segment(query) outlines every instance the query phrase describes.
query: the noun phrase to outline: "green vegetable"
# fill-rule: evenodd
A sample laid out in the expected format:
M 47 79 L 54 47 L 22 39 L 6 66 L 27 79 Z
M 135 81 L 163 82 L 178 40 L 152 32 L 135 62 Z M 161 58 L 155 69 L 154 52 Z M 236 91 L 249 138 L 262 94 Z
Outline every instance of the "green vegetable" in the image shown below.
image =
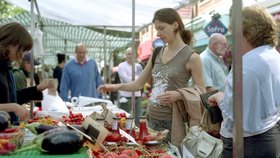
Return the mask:
M 30 124 L 26 124 L 25 128 L 29 129 L 32 133 L 38 135 L 38 133 L 36 129 L 35 128 L 41 125 L 41 124 L 37 122 L 34 122 Z

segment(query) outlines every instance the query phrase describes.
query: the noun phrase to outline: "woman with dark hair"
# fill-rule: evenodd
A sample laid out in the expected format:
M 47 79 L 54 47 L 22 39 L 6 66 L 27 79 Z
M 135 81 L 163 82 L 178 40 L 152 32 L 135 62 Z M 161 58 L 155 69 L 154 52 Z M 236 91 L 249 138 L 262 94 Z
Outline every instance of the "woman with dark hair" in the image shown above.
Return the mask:
M 45 80 L 40 84 L 36 86 L 20 90 L 16 90 L 15 83 L 12 72 L 12 63 L 14 62 L 19 63 L 22 59 L 24 55 L 24 52 L 31 50 L 32 46 L 33 46 L 33 42 L 32 38 L 28 32 L 24 27 L 17 23 L 9 23 L 0 27 L 0 87 L 1 91 L 0 100 L 0 111 L 5 111 L 10 113 L 11 118 L 11 122 L 14 124 L 18 123 L 18 119 L 22 120 L 26 119 L 28 115 L 28 111 L 24 107 L 19 105 L 34 99 L 39 100 L 43 99 L 41 91 L 47 88 L 54 88 L 55 86 L 51 80 Z
M 276 22 L 269 12 L 259 6 L 250 6 L 243 9 L 242 27 L 243 31 L 242 42 L 242 53 L 243 95 L 243 119 L 244 155 L 245 158 L 280 158 L 280 74 L 280 55 L 275 48 L 277 45 L 277 27 Z M 226 79 L 226 85 L 224 93 L 220 92 L 210 97 L 208 101 L 214 106 L 219 106 L 223 115 L 223 120 L 220 132 L 223 143 L 223 148 L 222 157 L 229 158 L 233 156 L 232 149 L 233 151 L 232 140 L 234 135 L 233 130 L 233 73 L 231 70 Z
M 152 56 L 149 60 L 140 77 L 136 80 L 131 82 L 119 84 L 108 84 L 100 86 L 98 90 L 103 93 L 120 90 L 129 91 L 136 91 L 141 89 L 148 80 L 152 79 L 154 85 L 152 91 L 150 99 L 150 103 L 147 108 L 148 122 L 149 127 L 159 131 L 166 129 L 170 130 L 167 141 L 172 140 L 171 135 L 172 131 L 171 128 L 173 123 L 172 120 L 173 115 L 172 111 L 174 102 L 181 101 L 183 99 L 181 95 L 177 90 L 183 88 L 188 87 L 188 82 L 191 77 L 196 85 L 197 85 L 201 88 L 202 92 L 205 92 L 205 88 L 202 76 L 202 67 L 199 55 L 190 48 L 193 36 L 190 30 L 185 30 L 182 20 L 176 10 L 169 8 L 164 8 L 155 12 L 154 17 L 152 21 L 157 31 L 157 36 L 163 40 L 166 44 L 161 49 L 155 60 L 154 66 L 152 63 Z M 183 138 L 182 138 L 176 142 L 170 141 L 176 145 L 179 146 Z M 174 131 L 180 133 L 184 133 L 184 131 Z

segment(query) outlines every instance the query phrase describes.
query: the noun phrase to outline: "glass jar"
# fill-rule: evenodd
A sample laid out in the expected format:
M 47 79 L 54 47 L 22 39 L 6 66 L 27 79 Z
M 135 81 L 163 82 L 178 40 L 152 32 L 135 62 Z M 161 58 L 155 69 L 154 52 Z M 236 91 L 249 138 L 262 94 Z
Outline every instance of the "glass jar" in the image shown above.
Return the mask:
M 120 121 L 121 118 L 115 117 L 113 118 L 112 127 L 112 132 L 114 132 L 119 133 Z
M 126 118 L 126 122 L 125 127 L 127 133 L 128 133 L 132 130 L 133 126 L 134 118 L 130 117 L 128 118 Z
M 148 135 L 148 130 L 147 117 L 146 116 L 142 116 L 140 117 L 139 126 L 139 139 L 142 140 L 144 136 Z

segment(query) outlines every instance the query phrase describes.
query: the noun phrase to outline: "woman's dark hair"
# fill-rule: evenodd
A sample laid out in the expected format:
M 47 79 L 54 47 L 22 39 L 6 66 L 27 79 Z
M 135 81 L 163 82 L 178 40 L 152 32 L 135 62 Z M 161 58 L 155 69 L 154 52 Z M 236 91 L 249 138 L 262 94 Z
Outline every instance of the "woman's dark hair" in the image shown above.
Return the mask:
M 57 56 L 57 59 L 59 64 L 65 61 L 65 54 L 61 54 L 59 53 L 55 56 Z
M 9 23 L 2 26 L 0 26 L 0 58 L 3 59 L 7 59 L 9 56 L 10 52 L 8 51 L 8 47 L 11 46 L 18 46 L 18 48 L 17 52 L 21 51 L 23 52 L 31 50 L 33 46 L 33 41 L 31 36 L 28 32 L 23 26 L 18 23 L 12 22 L 14 23 Z M 22 53 L 18 53 L 17 56 L 17 60 L 21 60 L 23 55 Z
M 190 30 L 186 30 L 184 26 L 183 22 L 180 16 L 176 10 L 172 8 L 163 8 L 158 10 L 157 10 L 154 15 L 154 17 L 152 21 L 153 23 L 157 20 L 170 24 L 170 25 L 177 21 L 178 25 L 179 25 L 177 30 L 174 31 L 176 32 L 174 33 L 179 32 L 185 44 L 191 45 L 192 44 L 193 36 L 192 32 Z

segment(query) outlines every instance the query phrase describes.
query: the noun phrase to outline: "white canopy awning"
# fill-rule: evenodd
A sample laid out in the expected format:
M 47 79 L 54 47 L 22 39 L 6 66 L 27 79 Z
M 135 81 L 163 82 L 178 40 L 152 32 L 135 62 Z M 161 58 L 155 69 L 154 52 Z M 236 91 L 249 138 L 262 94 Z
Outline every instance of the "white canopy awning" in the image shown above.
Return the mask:
M 44 17 L 68 23 L 73 25 L 94 26 L 96 27 L 101 26 L 107 26 L 110 30 L 110 26 L 115 29 L 126 28 L 130 28 L 132 25 L 132 0 L 37 0 L 38 7 L 40 12 L 41 16 Z M 135 26 L 140 27 L 151 22 L 154 12 L 158 9 L 166 7 L 170 7 L 175 8 L 181 6 L 179 5 L 185 3 L 189 0 L 135 0 Z M 30 4 L 29 0 L 5 0 L 8 2 L 24 9 L 30 12 Z

